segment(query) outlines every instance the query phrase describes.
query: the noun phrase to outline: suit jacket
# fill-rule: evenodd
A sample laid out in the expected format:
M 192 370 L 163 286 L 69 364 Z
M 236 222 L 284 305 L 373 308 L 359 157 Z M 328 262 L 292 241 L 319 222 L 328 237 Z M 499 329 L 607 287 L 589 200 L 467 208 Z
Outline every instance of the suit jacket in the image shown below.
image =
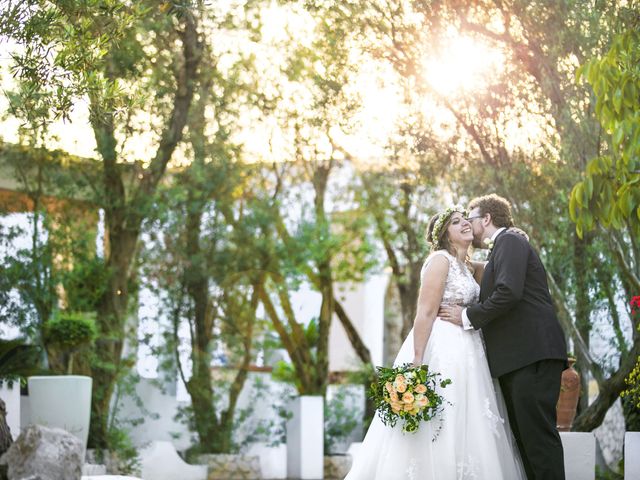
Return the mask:
M 467 308 L 467 315 L 473 327 L 482 330 L 486 346 L 489 366 L 493 377 L 498 377 L 543 359 L 557 359 L 567 361 L 567 352 L 564 334 L 557 319 L 548 287 L 545 270 L 539 257 L 524 237 L 515 233 L 504 231 L 497 236 L 481 281 L 480 302 Z

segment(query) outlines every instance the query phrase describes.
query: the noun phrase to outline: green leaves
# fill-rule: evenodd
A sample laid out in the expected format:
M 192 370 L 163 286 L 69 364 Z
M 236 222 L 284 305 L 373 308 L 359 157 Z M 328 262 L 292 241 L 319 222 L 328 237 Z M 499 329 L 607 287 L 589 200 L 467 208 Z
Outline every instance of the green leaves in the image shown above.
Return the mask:
M 9 2 L 0 12 L 0 34 L 11 39 L 21 47 L 12 52 L 12 74 L 19 80 L 19 90 L 12 102 L 13 113 L 25 121 L 41 125 L 59 118 L 68 119 L 75 101 L 87 94 L 94 95 L 99 91 L 110 96 L 108 102 L 116 106 L 120 100 L 126 101 L 127 96 L 118 94 L 117 90 L 108 84 L 116 80 L 100 73 L 110 53 L 119 51 L 120 42 L 130 35 L 134 24 L 146 13 L 137 1 L 127 7 L 124 3 L 107 0 L 96 0 L 89 2 L 48 2 L 40 0 L 30 0 L 19 2 Z
M 42 373 L 40 366 L 41 353 L 39 348 L 33 345 L 26 343 L 25 340 L 19 338 L 10 340 L 0 339 L 0 383 L 7 381 L 10 383 L 14 381 L 24 381 L 28 376 Z
M 627 225 L 635 235 L 640 235 L 640 172 L 637 168 L 640 164 L 640 82 L 640 31 L 632 29 L 615 38 L 609 51 L 601 59 L 593 59 L 578 70 L 576 77 L 578 81 L 584 78 L 590 83 L 596 95 L 596 112 L 601 124 L 610 136 L 611 147 L 608 153 L 589 162 L 581 180 L 574 187 L 571 193 L 569 211 L 571 218 L 576 224 L 577 233 L 582 237 L 585 231 L 592 230 L 598 222 L 606 228 L 621 229 Z
M 94 319 L 89 315 L 82 313 L 60 313 L 46 324 L 45 323 L 44 336 L 46 342 L 55 345 L 60 348 L 74 350 L 91 345 L 97 335 L 97 330 Z

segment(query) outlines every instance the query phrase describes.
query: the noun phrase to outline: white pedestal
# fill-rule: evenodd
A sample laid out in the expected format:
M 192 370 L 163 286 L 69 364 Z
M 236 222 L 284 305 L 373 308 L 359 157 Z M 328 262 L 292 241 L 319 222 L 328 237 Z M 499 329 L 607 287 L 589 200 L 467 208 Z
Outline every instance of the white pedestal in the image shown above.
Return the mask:
M 310 480 L 323 479 L 324 447 L 324 423 L 323 396 L 299 396 L 292 402 L 292 417 L 287 423 L 287 471 L 288 477 L 293 479 Z
M 592 432 L 560 432 L 564 452 L 565 480 L 595 480 L 595 458 L 596 448 L 595 437 Z
M 625 480 L 640 479 L 640 432 L 626 432 L 624 442 L 624 476 Z
M 88 439 L 91 403 L 92 378 L 87 376 L 64 375 L 60 376 L 33 376 L 28 378 L 30 413 L 30 423 L 51 427 L 61 428 L 71 433 L 80 439 L 86 449 Z
M 20 403 L 20 386 L 19 381 L 12 382 L 12 386 L 10 388 L 7 381 L 3 381 L 0 387 L 0 397 L 5 403 L 7 415 L 6 420 L 11 432 L 12 438 L 15 440 L 20 434 L 20 428 L 21 424 L 20 419 L 21 412 Z
M 260 459 L 260 466 L 263 478 L 272 480 L 287 479 L 287 449 L 286 445 L 282 444 L 272 447 L 264 443 L 253 443 L 249 445 L 246 453 L 249 455 L 257 455 Z

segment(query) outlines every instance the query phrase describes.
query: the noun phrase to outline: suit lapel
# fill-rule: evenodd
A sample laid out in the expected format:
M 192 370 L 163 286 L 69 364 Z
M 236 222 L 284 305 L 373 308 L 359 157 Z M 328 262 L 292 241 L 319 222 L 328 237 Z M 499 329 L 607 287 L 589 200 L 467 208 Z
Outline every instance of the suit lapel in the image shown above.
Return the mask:
M 487 262 L 489 262 L 492 258 L 493 254 L 495 250 L 498 239 L 508 230 L 504 229 L 506 230 L 503 230 L 499 233 L 498 234 L 494 240 L 493 245 L 494 246 L 490 249 L 489 254 L 487 258 Z
M 493 280 L 494 271 L 493 266 L 493 254 L 495 250 L 498 239 L 506 232 L 506 228 L 496 236 L 493 247 L 491 248 L 487 258 L 487 264 L 486 264 L 481 283 L 480 296 L 481 301 L 484 301 L 490 294 L 492 292 L 494 283 Z

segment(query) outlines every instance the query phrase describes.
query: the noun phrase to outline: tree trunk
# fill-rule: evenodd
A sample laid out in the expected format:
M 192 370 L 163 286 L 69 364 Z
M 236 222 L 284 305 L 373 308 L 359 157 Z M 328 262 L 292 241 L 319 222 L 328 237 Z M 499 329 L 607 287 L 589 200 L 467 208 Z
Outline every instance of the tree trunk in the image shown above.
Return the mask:
M 586 347 L 589 348 L 591 327 L 590 316 L 591 310 L 590 306 L 589 289 L 587 278 L 587 237 L 580 239 L 574 231 L 573 235 L 574 245 L 574 254 L 573 263 L 576 281 L 576 287 L 575 291 L 576 301 L 575 322 L 577 328 L 585 342 Z M 589 370 L 580 368 L 581 364 L 587 365 L 587 360 L 580 349 L 576 353 L 577 360 L 576 364 L 580 373 L 581 390 L 577 412 L 579 413 L 585 410 L 588 406 L 589 394 L 588 390 L 589 380 Z
M 104 449 L 108 448 L 108 417 L 110 409 L 110 404 L 116 381 L 120 373 L 120 365 L 125 332 L 125 326 L 129 296 L 129 271 L 136 248 L 138 232 L 119 233 L 116 229 L 109 230 L 111 250 L 108 257 L 107 266 L 111 273 L 105 294 L 101 300 L 98 308 L 96 325 L 98 329 L 95 352 L 96 360 L 91 365 L 93 381 L 90 433 L 90 444 L 93 448 Z M 107 213 L 107 226 L 109 226 L 110 217 Z
M 403 325 L 402 323 L 401 342 L 406 338 L 413 326 L 415 318 L 417 305 L 417 301 L 420 285 L 420 274 L 422 266 L 422 262 L 408 264 L 405 268 L 403 278 L 394 278 L 398 289 L 401 306 Z
M 325 394 L 329 369 L 329 333 L 334 311 L 334 296 L 331 267 L 328 260 L 319 265 L 320 272 L 322 301 L 319 319 L 319 335 L 317 349 L 316 381 L 318 393 Z
M 103 184 L 105 195 L 105 215 L 108 243 L 105 253 L 106 265 L 110 272 L 107 288 L 100 302 L 97 314 L 98 340 L 96 344 L 96 359 L 92 366 L 93 386 L 89 443 L 92 448 L 104 449 L 108 447 L 108 422 L 109 408 L 116 381 L 121 372 L 120 366 L 129 296 L 129 284 L 135 276 L 131 271 L 141 226 L 158 184 L 177 145 L 181 141 L 193 95 L 202 51 L 198 37 L 196 20 L 191 11 L 185 10 L 181 18 L 183 29 L 181 33 L 184 62 L 176 73 L 176 87 L 173 100 L 173 109 L 162 132 L 155 155 L 149 167 L 143 171 L 136 190 L 128 197 L 124 184 L 122 166 L 118 163 L 113 112 L 113 105 L 90 93 L 91 111 L 90 119 L 99 152 L 103 160 Z M 104 71 L 106 78 L 113 79 L 113 75 L 108 60 Z
M 601 424 L 607 412 L 613 403 L 620 397 L 620 393 L 627 388 L 625 379 L 633 369 L 640 354 L 640 339 L 635 338 L 633 347 L 630 351 L 628 356 L 624 359 L 618 371 L 608 379 L 602 383 L 598 396 L 594 402 L 586 409 L 577 416 L 572 427 L 572 431 L 591 431 Z
M 187 180 L 188 195 L 186 207 L 187 212 L 185 229 L 186 243 L 185 247 L 187 259 L 184 275 L 185 288 L 192 305 L 190 322 L 193 335 L 191 342 L 192 375 L 188 383 L 188 391 L 192 401 L 196 429 L 199 437 L 201 449 L 205 452 L 215 451 L 219 426 L 217 419 L 214 401 L 211 373 L 211 362 L 210 347 L 213 336 L 213 317 L 210 307 L 210 298 L 208 282 L 208 276 L 202 261 L 203 254 L 200 244 L 202 218 L 205 206 L 205 201 L 193 197 L 197 187 Z

